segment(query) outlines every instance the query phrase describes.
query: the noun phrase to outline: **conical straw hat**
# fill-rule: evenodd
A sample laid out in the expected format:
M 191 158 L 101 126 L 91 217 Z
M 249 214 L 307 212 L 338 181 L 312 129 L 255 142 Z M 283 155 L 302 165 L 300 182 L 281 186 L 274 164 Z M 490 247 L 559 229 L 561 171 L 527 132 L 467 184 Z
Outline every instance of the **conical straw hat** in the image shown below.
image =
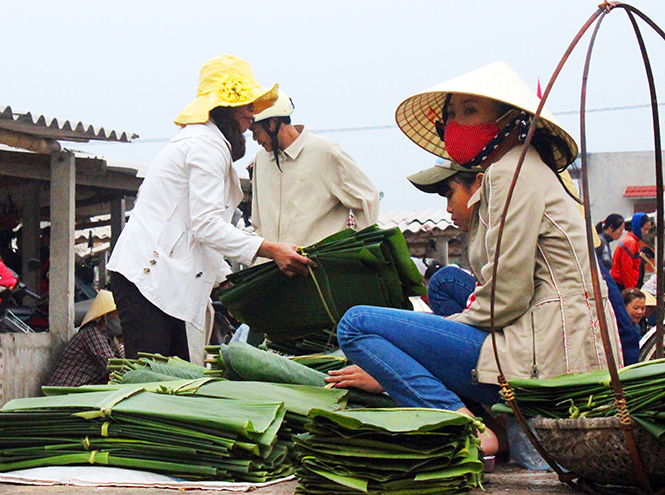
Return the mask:
M 110 291 L 101 289 L 98 293 L 83 320 L 81 326 L 112 311 L 116 310 L 116 307 L 112 293 Z
M 540 104 L 540 100 L 514 70 L 504 62 L 497 62 L 435 86 L 408 98 L 399 105 L 395 115 L 398 126 L 415 143 L 429 152 L 447 159 L 451 159 L 446 151 L 444 143 L 437 134 L 434 122 L 442 118 L 442 109 L 448 94 L 459 93 L 475 95 L 490 98 L 524 110 L 533 115 Z M 538 126 L 563 139 L 570 151 L 570 161 L 566 158 L 567 152 L 555 152 L 556 167 L 561 170 L 568 166 L 578 156 L 578 148 L 574 139 L 556 120 L 551 112 L 545 106 L 541 113 Z

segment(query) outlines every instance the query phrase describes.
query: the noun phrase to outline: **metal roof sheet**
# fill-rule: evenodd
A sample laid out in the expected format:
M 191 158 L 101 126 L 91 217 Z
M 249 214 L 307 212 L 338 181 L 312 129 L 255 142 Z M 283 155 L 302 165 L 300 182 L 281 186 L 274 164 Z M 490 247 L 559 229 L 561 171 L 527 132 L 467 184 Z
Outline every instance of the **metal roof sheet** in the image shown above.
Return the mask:
M 443 231 L 449 228 L 457 229 L 452 222 L 450 214 L 444 209 L 438 210 L 430 210 L 416 211 L 390 212 L 379 215 L 378 224 L 383 228 L 399 227 L 402 232 L 409 232 L 413 233 L 424 232 L 431 232 L 435 230 Z
M 55 118 L 48 118 L 43 115 L 33 116 L 31 112 L 14 112 L 10 106 L 0 107 L 0 128 L 12 131 L 49 139 L 68 141 L 85 142 L 92 140 L 123 142 L 130 142 L 134 139 L 139 137 L 137 134 L 104 129 L 104 128 L 66 120 L 61 123 Z

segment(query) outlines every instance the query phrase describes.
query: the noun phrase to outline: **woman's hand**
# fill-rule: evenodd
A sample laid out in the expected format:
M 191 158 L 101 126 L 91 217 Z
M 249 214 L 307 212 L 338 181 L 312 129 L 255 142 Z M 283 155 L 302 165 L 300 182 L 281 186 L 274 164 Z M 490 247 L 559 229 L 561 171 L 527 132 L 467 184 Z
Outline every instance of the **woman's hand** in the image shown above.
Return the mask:
M 328 372 L 329 376 L 324 379 L 329 383 L 334 384 L 335 387 L 346 388 L 354 387 L 372 393 L 380 393 L 384 392 L 384 388 L 372 377 L 366 372 L 356 365 L 352 365 L 339 370 L 332 370 Z
M 309 275 L 308 265 L 313 267 L 317 266 L 315 262 L 308 258 L 297 253 L 297 246 L 293 244 L 272 242 L 264 240 L 257 252 L 257 256 L 265 257 L 273 259 L 278 266 L 286 275 L 291 276 L 298 274 L 305 275 Z

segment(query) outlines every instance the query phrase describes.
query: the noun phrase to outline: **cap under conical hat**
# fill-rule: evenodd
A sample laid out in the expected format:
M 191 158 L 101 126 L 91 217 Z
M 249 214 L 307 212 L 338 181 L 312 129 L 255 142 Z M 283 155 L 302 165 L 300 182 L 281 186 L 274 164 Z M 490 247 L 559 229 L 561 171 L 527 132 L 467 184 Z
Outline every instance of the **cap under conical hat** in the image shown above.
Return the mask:
M 444 142 L 437 134 L 434 122 L 442 118 L 442 109 L 449 94 L 454 93 L 470 94 L 490 98 L 523 110 L 534 115 L 541 101 L 514 70 L 504 62 L 496 62 L 435 86 L 408 98 L 399 105 L 395 115 L 398 126 L 414 142 L 429 152 L 447 159 L 451 159 L 446 151 Z M 555 160 L 559 169 L 564 169 L 577 157 L 578 148 L 574 139 L 556 120 L 551 112 L 545 106 L 541 113 L 538 126 L 563 139 L 570 150 L 570 154 L 555 150 Z
M 83 320 L 81 326 L 112 311 L 116 310 L 116 307 L 112 293 L 110 291 L 102 289 L 98 293 Z

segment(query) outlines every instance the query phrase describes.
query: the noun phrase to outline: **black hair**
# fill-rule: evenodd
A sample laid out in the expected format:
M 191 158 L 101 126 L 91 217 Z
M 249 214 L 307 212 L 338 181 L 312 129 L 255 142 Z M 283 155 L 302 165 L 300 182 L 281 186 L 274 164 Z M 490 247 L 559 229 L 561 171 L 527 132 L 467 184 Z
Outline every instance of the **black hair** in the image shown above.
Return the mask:
M 450 184 L 453 182 L 457 183 L 468 189 L 475 183 L 478 172 L 459 172 L 454 175 L 446 179 L 435 184 L 436 193 L 444 197 L 451 192 L 452 189 Z
M 235 118 L 235 108 L 219 106 L 210 110 L 209 115 L 212 121 L 219 129 L 231 145 L 231 152 L 232 160 L 236 161 L 244 156 L 246 151 L 246 145 L 245 138 L 240 129 L 240 125 Z
M 608 215 L 606 219 L 596 224 L 596 230 L 598 234 L 602 233 L 605 229 L 609 229 L 616 230 L 624 225 L 624 217 L 619 214 L 613 213 Z
M 640 290 L 636 288 L 630 288 L 628 289 L 624 289 L 621 293 L 622 298 L 625 306 L 629 304 L 636 299 L 646 299 L 646 295 Z

